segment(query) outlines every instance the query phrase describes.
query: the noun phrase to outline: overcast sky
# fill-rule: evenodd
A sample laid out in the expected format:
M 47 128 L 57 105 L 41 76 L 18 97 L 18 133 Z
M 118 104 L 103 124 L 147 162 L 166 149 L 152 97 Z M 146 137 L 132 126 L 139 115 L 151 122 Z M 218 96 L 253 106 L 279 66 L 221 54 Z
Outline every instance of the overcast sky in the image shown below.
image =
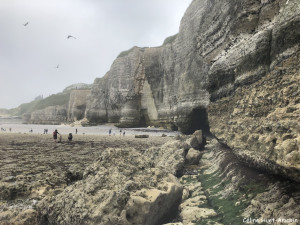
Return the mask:
M 95 78 L 104 76 L 119 53 L 134 46 L 145 47 L 161 45 L 165 38 L 178 32 L 180 21 L 191 0 L 73 0 L 0 0 L 0 108 L 11 108 L 16 107 L 22 103 L 29 102 L 39 95 L 46 97 L 52 94 L 60 92 L 66 87 L 75 83 L 93 83 Z M 67 39 L 68 34 L 77 37 Z

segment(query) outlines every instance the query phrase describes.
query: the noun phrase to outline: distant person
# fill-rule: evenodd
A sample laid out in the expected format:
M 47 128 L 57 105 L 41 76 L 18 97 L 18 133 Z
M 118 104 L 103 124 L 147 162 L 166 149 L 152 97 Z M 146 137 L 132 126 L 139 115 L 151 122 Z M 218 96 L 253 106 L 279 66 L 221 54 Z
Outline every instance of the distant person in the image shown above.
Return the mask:
M 57 142 L 57 136 L 60 133 L 57 131 L 57 129 L 55 129 L 55 131 L 53 132 L 53 139 L 55 140 L 55 142 Z M 61 137 L 61 136 L 60 136 Z M 60 139 L 61 139 L 61 138 Z
M 72 133 L 69 133 L 68 138 L 69 141 L 72 141 L 72 137 L 73 139 Z
M 28 132 L 31 132 L 32 134 L 33 130 L 31 127 L 31 130 Z
M 76 127 L 75 133 L 77 134 L 78 131 Z
M 111 134 L 112 130 L 110 128 L 109 130 L 109 136 L 111 136 Z
M 11 128 L 9 128 L 10 133 L 11 132 Z
M 46 134 L 46 129 L 44 129 L 44 134 Z
M 120 137 L 122 134 L 122 129 L 120 129 Z
M 125 136 L 125 131 L 123 131 L 123 136 Z
M 46 129 L 46 135 L 48 133 L 48 129 Z

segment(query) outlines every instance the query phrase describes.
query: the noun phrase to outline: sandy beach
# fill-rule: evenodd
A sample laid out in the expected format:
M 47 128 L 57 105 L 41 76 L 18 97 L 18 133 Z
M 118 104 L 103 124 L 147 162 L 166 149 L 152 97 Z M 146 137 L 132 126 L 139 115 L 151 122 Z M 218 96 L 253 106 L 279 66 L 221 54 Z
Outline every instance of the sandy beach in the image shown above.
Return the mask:
M 170 137 L 159 137 L 151 136 L 148 138 L 136 138 L 132 135 L 125 136 L 93 135 L 75 135 L 72 142 L 67 142 L 67 135 L 63 135 L 62 143 L 55 143 L 51 134 L 46 135 L 42 134 L 28 134 L 6 133 L 0 133 L 0 175 L 1 179 L 0 184 L 0 221 L 15 217 L 22 211 L 33 208 L 37 202 L 46 196 L 50 196 L 57 195 L 67 186 L 81 178 L 85 168 L 97 160 L 103 150 L 110 148 L 125 148 L 132 147 L 141 151 L 145 151 L 152 146 L 159 146 L 174 138 Z

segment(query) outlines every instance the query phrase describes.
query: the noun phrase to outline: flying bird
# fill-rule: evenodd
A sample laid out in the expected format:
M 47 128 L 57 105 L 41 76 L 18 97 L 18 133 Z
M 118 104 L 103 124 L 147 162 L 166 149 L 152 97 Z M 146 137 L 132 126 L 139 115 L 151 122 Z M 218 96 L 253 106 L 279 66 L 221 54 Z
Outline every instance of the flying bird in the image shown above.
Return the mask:
M 30 22 L 25 22 L 27 23 L 23 24 L 23 26 L 27 26 L 29 23 Z
M 67 39 L 72 38 L 76 39 L 77 38 L 71 35 L 69 35 L 68 34 Z

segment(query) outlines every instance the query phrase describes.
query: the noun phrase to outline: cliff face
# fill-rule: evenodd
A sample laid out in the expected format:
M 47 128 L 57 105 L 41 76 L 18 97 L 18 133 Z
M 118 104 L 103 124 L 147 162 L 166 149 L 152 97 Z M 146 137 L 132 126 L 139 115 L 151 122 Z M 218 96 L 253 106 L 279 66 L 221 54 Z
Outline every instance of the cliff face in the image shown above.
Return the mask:
M 26 123 L 45 124 L 59 124 L 68 122 L 72 122 L 83 119 L 85 117 L 86 101 L 87 97 L 90 93 L 90 90 L 68 90 L 68 88 L 73 88 L 70 86 L 61 94 L 53 95 L 49 97 L 53 101 L 48 101 L 45 103 L 46 98 L 44 101 L 36 102 L 36 106 L 40 103 L 42 109 L 36 110 L 31 111 L 33 112 L 26 113 L 23 117 Z M 52 105 L 57 102 L 64 103 L 59 105 Z M 50 104 L 50 106 L 46 105 Z M 60 100 L 63 99 L 63 101 Z
M 194 0 L 186 12 L 181 22 L 179 33 L 165 41 L 164 45 L 156 48 L 133 48 L 123 53 L 115 60 L 106 76 L 95 81 L 87 104 L 86 117 L 93 122 L 117 122 L 125 126 L 150 125 L 160 125 L 188 133 L 197 129 L 210 130 L 230 146 L 243 159 L 279 174 L 284 174 L 299 181 L 299 163 L 300 159 L 299 148 L 299 68 L 300 16 L 300 3 L 296 0 L 246 0 L 234 1 Z
M 260 80 L 248 86 L 239 87 L 232 95 L 225 97 L 214 102 L 208 107 L 208 112 L 211 130 L 215 135 L 232 148 L 241 159 L 262 169 L 271 171 L 277 174 L 284 175 L 300 182 L 300 156 L 299 152 L 300 148 L 300 95 L 299 91 L 300 79 L 300 69 L 299 62 L 300 52 L 285 60 L 273 68 L 272 71 Z
M 59 124 L 67 121 L 67 107 L 65 106 L 50 106 L 46 108 L 45 109 L 37 110 L 31 113 L 26 122 L 34 124 Z
M 71 122 L 72 122 L 83 119 L 85 115 L 86 103 L 87 96 L 90 94 L 90 90 L 72 90 L 70 94 L 70 97 L 68 105 L 68 112 L 67 110 L 68 116 L 68 121 Z
M 120 122 L 131 126 L 139 124 L 162 124 L 177 127 L 185 132 L 190 132 L 201 127 L 200 123 L 194 127 L 193 115 L 205 116 L 205 111 L 211 100 L 216 100 L 233 92 L 237 87 L 255 82 L 265 75 L 283 57 L 282 53 L 289 49 L 285 54 L 291 54 L 295 49 L 290 48 L 298 44 L 297 33 L 297 20 L 296 1 L 291 1 L 287 4 L 283 1 L 274 1 L 260 2 L 255 0 L 234 2 L 230 1 L 204 1 L 194 0 L 182 20 L 179 33 L 162 46 L 155 48 L 134 48 L 121 54 L 113 63 L 110 70 L 104 78 L 95 80 L 91 97 L 87 106 L 87 118 L 93 121 L 101 121 Z

